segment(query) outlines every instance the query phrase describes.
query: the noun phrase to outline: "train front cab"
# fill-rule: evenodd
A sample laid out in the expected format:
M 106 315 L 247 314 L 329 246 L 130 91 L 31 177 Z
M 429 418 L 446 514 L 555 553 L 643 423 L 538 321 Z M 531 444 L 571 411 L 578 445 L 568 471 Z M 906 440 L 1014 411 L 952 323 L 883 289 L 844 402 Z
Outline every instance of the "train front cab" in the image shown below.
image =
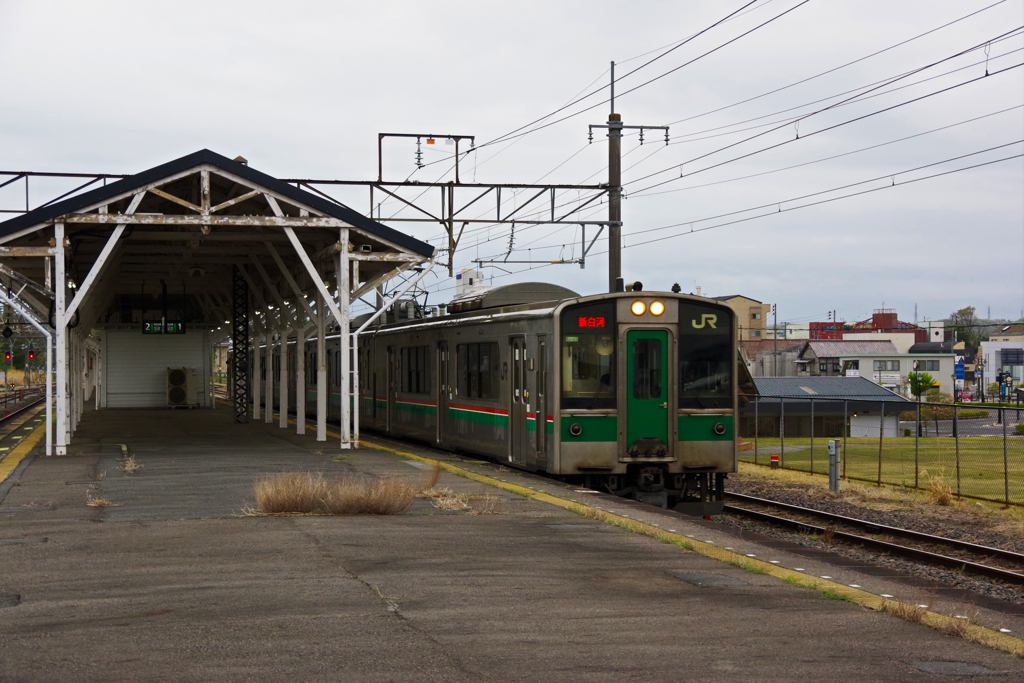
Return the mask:
M 566 306 L 558 314 L 559 362 L 559 473 L 575 477 L 581 484 L 690 514 L 707 515 L 721 512 L 725 474 L 736 471 L 736 437 L 735 316 L 729 308 L 699 299 L 659 293 L 639 293 Z

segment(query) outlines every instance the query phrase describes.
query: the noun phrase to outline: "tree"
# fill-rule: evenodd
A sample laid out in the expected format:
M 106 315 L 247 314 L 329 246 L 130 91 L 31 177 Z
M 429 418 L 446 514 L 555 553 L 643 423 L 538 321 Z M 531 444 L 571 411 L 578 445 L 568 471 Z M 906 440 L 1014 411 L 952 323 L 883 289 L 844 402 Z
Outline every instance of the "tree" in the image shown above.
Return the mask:
M 923 373 L 915 372 L 908 375 L 910 393 L 917 397 L 920 404 L 921 397 L 934 387 L 935 383 L 935 379 L 928 373 Z
M 957 311 L 950 315 L 949 322 L 952 329 L 957 332 L 957 337 L 959 341 L 963 341 L 968 346 L 972 346 L 976 344 L 979 337 L 977 327 L 976 329 L 975 307 L 969 306 Z

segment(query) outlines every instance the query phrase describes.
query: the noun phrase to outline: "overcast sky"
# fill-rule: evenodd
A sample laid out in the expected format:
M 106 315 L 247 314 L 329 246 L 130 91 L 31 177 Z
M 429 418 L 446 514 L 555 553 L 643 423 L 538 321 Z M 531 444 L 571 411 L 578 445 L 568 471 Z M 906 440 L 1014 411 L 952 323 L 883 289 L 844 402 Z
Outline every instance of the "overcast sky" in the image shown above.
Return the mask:
M 705 295 L 742 294 L 778 306 L 779 321 L 824 320 L 829 310 L 850 321 L 868 317 L 875 308 L 896 308 L 902 320 L 941 318 L 970 304 L 983 316 L 1016 319 L 1024 308 L 1024 161 L 1020 157 L 901 186 L 906 181 L 1024 154 L 1024 67 L 1024 49 L 1022 34 L 996 39 L 1024 26 L 1024 0 L 759 0 L 735 17 L 626 77 L 628 72 L 741 7 L 750 0 L 670 2 L 445 2 L 143 2 L 0 0 L 0 171 L 134 173 L 203 148 L 249 159 L 251 166 L 275 176 L 368 180 L 376 177 L 378 132 L 475 135 L 478 145 L 497 139 L 608 83 L 609 61 L 617 61 L 616 107 L 626 125 L 670 125 L 671 146 L 659 131 L 624 138 L 623 276 L 653 289 L 702 287 Z M 462 159 L 462 181 L 577 184 L 606 182 L 607 144 L 601 129 L 588 146 L 587 126 L 607 121 L 606 90 L 548 120 L 595 108 L 509 142 L 485 146 Z M 496 284 L 542 279 L 587 294 L 607 288 L 606 242 L 598 240 L 584 270 L 574 265 L 486 268 Z M 415 169 L 413 140 L 385 143 L 386 179 L 449 180 L 451 146 L 424 146 L 425 168 Z M 517 227 L 510 260 L 578 257 L 580 233 L 573 227 Z M 505 257 L 510 239 L 507 225 L 468 233 L 454 261 L 458 269 L 478 258 Z M 394 202 L 380 207 L 384 223 L 441 245 L 439 226 L 387 222 L 401 207 Z M 944 61 L 838 107 L 795 124 L 790 121 L 940 60 Z M 32 181 L 33 206 L 71 188 L 65 184 Z M 24 184 L 0 188 L 0 209 L 24 206 Z M 447 300 L 453 291 L 446 272 L 430 281 L 431 303 Z M 336 192 L 358 211 L 369 212 L 368 192 Z M 697 61 L 667 73 L 790 9 L 795 9 Z M 875 53 L 983 9 L 969 18 L 872 57 Z M 925 99 L 819 133 L 815 132 L 921 97 Z M 866 59 L 784 90 L 736 105 L 862 58 Z M 878 188 L 873 192 L 803 208 L 797 206 Z M 594 206 L 590 220 L 607 219 L 606 206 Z M 566 192 L 557 201 L 570 207 L 580 193 Z M 526 197 L 505 193 L 506 210 Z

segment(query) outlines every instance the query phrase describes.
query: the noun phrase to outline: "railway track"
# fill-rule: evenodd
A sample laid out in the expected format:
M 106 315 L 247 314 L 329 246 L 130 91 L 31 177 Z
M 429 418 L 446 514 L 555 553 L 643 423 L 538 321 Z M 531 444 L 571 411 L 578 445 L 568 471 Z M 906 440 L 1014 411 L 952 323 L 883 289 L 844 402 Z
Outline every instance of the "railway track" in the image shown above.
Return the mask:
M 847 543 L 932 565 L 936 565 L 1017 585 L 1024 586 L 1024 554 L 890 526 L 741 494 L 727 493 L 725 498 L 753 506 L 780 510 L 790 516 L 785 517 L 758 510 L 726 504 L 725 511 L 732 514 L 773 524 L 786 528 L 822 536 L 831 535 L 831 540 Z M 899 539 L 904 542 L 896 543 L 879 537 Z M 997 567 L 990 564 L 993 560 L 1004 566 Z M 819 526 L 812 521 L 824 522 L 827 526 Z M 917 548 L 904 543 L 914 543 Z

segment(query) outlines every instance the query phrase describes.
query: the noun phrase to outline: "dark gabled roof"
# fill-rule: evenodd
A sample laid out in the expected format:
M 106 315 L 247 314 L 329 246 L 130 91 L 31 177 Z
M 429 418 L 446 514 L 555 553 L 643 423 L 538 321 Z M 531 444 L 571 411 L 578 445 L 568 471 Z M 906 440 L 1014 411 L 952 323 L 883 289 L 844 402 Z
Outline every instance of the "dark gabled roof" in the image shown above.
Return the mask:
M 737 295 L 728 295 L 724 296 L 708 297 L 714 300 L 725 302 L 734 298 L 744 298 L 757 303 L 762 303 L 761 301 L 753 299 L 744 295 L 735 294 Z
M 763 397 L 790 397 L 841 400 L 868 400 L 902 402 L 909 402 L 907 399 L 863 377 L 758 377 L 754 379 L 759 395 Z
M 208 164 L 235 175 L 325 214 L 343 221 L 358 229 L 426 257 L 433 256 L 435 247 L 373 220 L 359 213 L 292 186 L 264 173 L 206 149 L 196 152 L 54 204 L 45 206 L 0 223 L 0 238 L 96 204 L 197 166 Z
M 951 341 L 945 341 L 943 342 L 923 342 L 917 343 L 911 346 L 908 351 L 911 354 L 953 354 L 955 342 Z

